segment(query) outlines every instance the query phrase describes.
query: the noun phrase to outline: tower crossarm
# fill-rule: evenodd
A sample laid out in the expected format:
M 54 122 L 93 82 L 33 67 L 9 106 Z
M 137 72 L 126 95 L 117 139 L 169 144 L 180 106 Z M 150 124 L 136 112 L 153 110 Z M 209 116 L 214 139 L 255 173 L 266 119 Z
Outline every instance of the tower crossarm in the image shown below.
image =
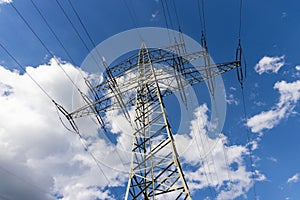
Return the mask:
M 186 64 L 198 59 L 204 56 L 205 54 L 205 50 L 188 53 L 186 53 L 181 55 L 177 55 L 177 53 L 178 49 L 183 48 L 183 44 L 178 44 L 173 46 L 162 48 L 150 48 L 149 50 L 149 54 L 151 57 L 152 62 L 153 60 L 153 64 L 170 63 L 176 56 L 181 57 L 183 58 L 183 62 L 180 64 Z M 139 55 L 135 54 L 134 55 L 128 58 L 127 59 L 109 67 L 110 73 L 116 78 L 121 76 L 121 77 L 126 73 L 137 70 L 138 62 L 138 56 Z M 102 84 L 100 84 L 98 89 L 101 89 Z
M 181 79 L 182 84 L 179 88 L 176 82 L 175 74 L 174 70 L 177 64 L 170 65 L 167 68 L 166 63 L 161 63 L 161 65 L 156 65 L 157 69 L 155 73 L 157 80 L 161 86 L 162 94 L 163 97 L 173 94 L 179 91 L 186 88 L 207 80 L 229 71 L 236 68 L 240 66 L 240 61 L 236 61 L 217 64 L 214 64 L 210 66 L 193 66 L 188 63 L 187 60 L 184 60 L 184 64 L 179 71 L 176 71 Z M 78 118 L 86 116 L 95 114 L 95 110 L 98 114 L 113 110 L 117 110 L 121 108 L 119 104 L 115 99 L 115 93 L 110 90 L 109 81 L 106 81 L 102 83 L 91 89 L 91 92 L 97 93 L 97 95 L 92 95 L 94 99 L 91 101 L 87 102 L 81 107 L 69 114 L 73 118 Z M 135 100 L 135 96 L 133 94 L 137 85 L 137 79 L 135 70 L 130 72 L 126 80 L 125 81 L 123 76 L 115 77 L 116 82 L 118 83 L 118 87 L 120 91 L 118 94 L 123 99 L 124 105 L 127 109 L 134 105 Z M 210 77 L 205 72 L 206 70 L 211 70 Z

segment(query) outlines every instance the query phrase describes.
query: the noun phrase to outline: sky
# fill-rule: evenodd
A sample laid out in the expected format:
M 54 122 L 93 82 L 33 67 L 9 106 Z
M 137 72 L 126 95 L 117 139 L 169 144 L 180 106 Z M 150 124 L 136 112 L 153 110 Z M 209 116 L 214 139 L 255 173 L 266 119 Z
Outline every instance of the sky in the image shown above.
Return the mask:
M 14 58 L 8 55 L 4 48 L 0 48 L 0 199 L 61 199 L 65 200 L 74 199 L 123 199 L 129 174 L 130 146 L 132 130 L 121 115 L 116 112 L 107 113 L 106 118 L 108 125 L 109 135 L 105 135 L 90 118 L 83 118 L 76 122 L 83 136 L 82 138 L 66 129 L 61 122 L 69 127 L 63 116 L 56 108 L 47 95 L 64 107 L 68 112 L 83 104 L 80 94 L 74 88 L 72 81 L 85 93 L 89 92 L 80 74 L 94 80 L 101 79 L 101 75 L 87 70 L 84 64 L 93 47 L 90 37 L 96 45 L 121 32 L 135 28 L 156 27 L 178 30 L 173 1 L 168 1 L 172 23 L 166 24 L 161 0 L 121 0 L 103 1 L 91 0 L 71 1 L 90 35 L 88 37 L 67 0 L 61 1 L 0 0 L 0 43 Z M 198 99 L 195 108 L 189 111 L 185 120 L 187 134 L 175 134 L 176 145 L 184 171 L 193 199 L 272 199 L 295 200 L 300 198 L 300 162 L 298 157 L 300 134 L 299 102 L 300 98 L 300 63 L 298 55 L 300 43 L 299 36 L 300 2 L 279 0 L 268 1 L 244 0 L 242 6 L 241 40 L 245 62 L 243 66 L 247 73 L 244 85 L 245 103 L 235 70 L 223 74 L 227 108 L 224 126 L 216 139 L 208 136 L 209 124 L 213 124 L 211 117 L 213 103 L 210 101 L 208 89 L 204 83 L 194 87 L 194 97 Z M 240 1 L 204 0 L 205 10 L 206 39 L 210 55 L 215 63 L 234 61 L 238 41 L 240 17 L 239 9 Z M 175 0 L 180 25 L 183 33 L 200 43 L 201 27 L 196 0 L 184 1 Z M 181 101 L 172 97 L 166 100 L 171 126 L 179 129 L 179 114 L 172 104 L 179 105 Z M 124 44 L 117 44 L 101 53 L 106 54 L 117 48 L 122 49 Z M 48 28 L 39 11 L 52 29 Z M 16 10 L 21 14 L 26 23 L 20 17 Z M 246 120 L 243 106 L 246 108 Z M 26 69 L 26 74 L 21 68 Z

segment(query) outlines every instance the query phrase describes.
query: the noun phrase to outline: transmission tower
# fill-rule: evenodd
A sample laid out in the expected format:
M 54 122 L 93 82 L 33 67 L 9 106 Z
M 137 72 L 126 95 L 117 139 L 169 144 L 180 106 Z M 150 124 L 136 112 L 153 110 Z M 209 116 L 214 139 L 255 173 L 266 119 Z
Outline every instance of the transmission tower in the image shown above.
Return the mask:
M 208 81 L 210 90 L 213 90 L 214 86 L 213 78 L 218 75 L 240 66 L 240 61 L 211 65 L 206 47 L 203 51 L 188 53 L 186 51 L 184 43 L 177 44 L 163 48 L 147 48 L 145 43 L 143 42 L 138 52 L 115 65 L 109 66 L 103 61 L 106 71 L 106 79 L 100 84 L 94 86 L 87 81 L 91 95 L 88 97 L 82 94 L 86 103 L 87 104 L 67 115 L 70 122 L 74 125 L 74 119 L 90 115 L 95 115 L 101 126 L 105 128 L 105 113 L 112 110 L 119 110 L 133 127 L 131 152 L 132 154 L 130 172 L 125 197 L 125 199 L 161 199 L 168 196 L 172 199 L 191 199 L 191 195 L 182 168 L 175 144 L 172 129 L 171 129 L 164 103 L 164 97 L 179 92 L 182 100 L 186 105 L 185 88 L 189 87 L 203 81 Z M 198 59 L 202 59 L 203 66 L 193 66 L 191 62 Z M 134 109 L 134 118 L 132 121 L 129 113 L 129 108 Z

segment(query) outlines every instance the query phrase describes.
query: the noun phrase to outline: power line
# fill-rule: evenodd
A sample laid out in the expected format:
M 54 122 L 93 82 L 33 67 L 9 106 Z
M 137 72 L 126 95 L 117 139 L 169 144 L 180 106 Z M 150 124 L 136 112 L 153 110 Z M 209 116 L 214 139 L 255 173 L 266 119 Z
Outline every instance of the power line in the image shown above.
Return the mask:
M 15 61 L 22 71 L 27 74 L 30 78 L 41 90 L 56 106 L 57 110 L 57 113 L 59 108 L 63 109 L 64 108 L 60 107 L 41 86 L 26 70 L 11 53 L 0 43 L 1 48 Z M 63 122 L 61 118 L 58 113 L 58 115 L 60 120 L 64 127 L 69 131 L 75 133 L 73 132 L 75 131 L 79 136 L 82 144 L 83 146 L 91 156 L 96 163 L 97 166 L 100 171 L 106 179 L 110 185 L 110 182 L 108 178 L 105 174 L 103 170 L 99 164 L 98 161 L 92 153 L 88 151 L 88 146 L 81 140 L 83 139 L 78 129 L 73 127 L 73 129 L 75 130 L 73 131 L 66 126 Z M 29 182 L 24 179 L 19 177 L 13 173 L 0 166 L 0 169 L 5 172 L 10 174 L 27 183 L 28 183 L 41 191 L 45 192 L 43 193 L 49 193 L 42 190 L 37 186 Z
M 251 178 L 253 182 L 253 191 L 255 200 L 257 199 L 257 196 L 256 187 L 254 174 L 255 174 L 253 158 L 253 152 L 251 147 L 251 143 L 250 132 L 249 128 L 246 124 L 246 130 L 245 132 L 247 141 L 247 145 L 249 153 L 249 157 L 251 172 Z M 247 123 L 248 120 L 246 105 L 245 100 L 244 89 L 243 85 L 241 85 L 242 98 L 243 106 L 244 118 Z
M 37 11 L 43 20 L 44 22 L 47 26 L 56 39 L 59 43 L 61 47 L 62 47 L 66 54 L 73 64 L 75 64 L 75 61 L 74 60 L 66 48 L 63 44 L 62 42 L 57 35 L 53 29 L 50 25 L 45 17 L 42 13 L 41 11 L 33 0 L 30 0 L 34 7 Z
M 242 14 L 243 0 L 240 0 L 239 13 L 239 27 L 238 38 L 242 37 L 241 36 L 242 22 Z
M 39 88 L 52 102 L 53 100 L 50 95 L 46 92 L 38 82 L 32 77 L 20 63 L 8 50 L 5 46 L 0 43 L 1 48 L 8 54 L 10 58 L 14 60 L 14 61 L 22 71 L 26 74 L 27 74 L 27 75 Z
M 173 22 L 171 21 L 173 21 L 171 17 L 170 11 L 167 0 L 165 0 L 166 9 L 168 18 L 169 18 L 171 29 L 174 30 Z
M 134 26 L 136 29 L 140 39 L 143 41 L 144 41 L 144 40 L 141 34 L 137 28 L 138 28 L 138 24 L 136 18 L 137 20 L 137 17 L 134 9 L 131 10 L 133 11 L 131 11 L 129 6 L 126 0 L 122 0 L 122 1 L 125 5 L 126 8 L 129 14 L 129 16 L 131 20 L 132 21 Z
M 206 30 L 205 14 L 204 9 L 204 0 L 199 0 L 197 2 L 198 12 L 200 23 L 202 35 L 203 33 L 205 36 Z
M 166 13 L 165 8 L 165 6 L 163 0 L 160 1 L 162 6 L 163 14 L 165 20 L 165 24 L 167 29 L 168 38 L 170 43 L 171 43 L 171 38 L 169 28 L 169 26 Z
M 96 47 L 96 45 L 93 39 L 89 33 L 88 29 L 87 28 L 79 14 L 76 10 L 75 5 L 74 7 L 73 3 L 69 0 L 68 1 L 72 9 L 80 23 L 83 29 L 88 37 L 94 48 L 95 48 L 98 55 L 98 56 L 102 57 L 101 54 Z M 119 154 L 120 153 L 118 153 L 120 160 L 122 162 L 123 166 L 124 164 Z M 107 133 L 107 130 L 104 128 L 105 133 Z
M 62 107 L 55 102 L 50 96 L 41 86 L 31 75 L 27 73 L 25 69 L 5 47 L 0 43 L 0 45 L 3 49 L 18 65 L 35 83 L 56 106 L 61 112 L 62 110 L 65 115 L 66 113 L 66 112 L 63 107 Z M 19 16 L 24 22 L 31 31 L 37 38 L 42 45 L 47 51 L 50 54 L 54 57 L 54 56 L 45 44 L 37 34 L 32 28 L 25 18 L 23 16 L 15 6 L 11 3 L 10 5 L 12 6 Z M 57 63 L 62 69 L 65 73 L 65 74 L 71 81 L 74 85 L 80 91 L 73 81 L 65 71 L 62 67 L 58 61 L 56 61 Z M 77 128 L 75 123 L 71 124 L 73 128 L 77 133 L 80 137 L 82 140 L 82 137 L 79 132 L 78 128 Z M 109 181 L 103 170 L 100 166 L 98 162 L 96 162 L 97 165 L 99 169 L 102 173 L 105 178 Z M 93 159 L 96 161 L 96 158 L 90 153 Z M 87 148 L 87 147 L 83 142 L 82 144 Z M 70 129 L 67 130 L 71 131 Z M 62 122 L 61 118 L 60 119 Z
M 231 192 L 232 196 L 234 196 L 234 193 L 232 189 L 232 185 L 233 183 L 231 173 L 230 167 L 228 159 L 228 154 L 227 149 L 225 145 L 223 139 L 222 142 L 222 146 L 224 157 L 226 168 L 227 173 L 229 181 L 229 189 Z
M 15 11 L 18 15 L 23 21 L 29 29 L 35 36 L 41 44 L 52 57 L 55 58 L 54 54 L 53 54 L 47 46 L 38 35 L 33 29 L 29 23 L 20 12 L 14 5 L 13 3 L 10 3 L 11 6 Z M 72 79 L 63 68 L 61 65 L 61 63 L 56 60 L 58 59 L 55 59 L 56 62 L 61 69 L 68 78 L 77 89 L 79 92 L 80 90 L 77 85 L 76 85 Z
M 230 190 L 232 194 L 233 197 L 234 193 L 232 190 L 232 186 L 233 180 L 232 182 L 231 172 L 229 164 L 227 150 L 224 142 L 220 135 L 219 134 L 219 138 L 221 141 L 222 149 L 224 157 L 225 165 L 227 166 L 225 166 L 229 182 L 229 186 L 228 190 Z M 218 119 L 220 118 L 220 115 L 218 110 L 218 106 L 216 105 L 216 101 L 214 96 L 213 98 L 213 104 L 216 110 L 216 114 Z
M 79 32 L 68 15 L 63 7 L 59 1 L 60 0 L 55 0 L 57 4 L 61 10 L 68 21 L 77 35 L 84 46 L 89 53 L 90 50 L 83 38 L 81 36 Z
M 178 27 L 178 30 L 181 31 L 181 29 L 180 20 L 179 20 L 177 8 L 175 0 L 172 0 L 175 12 L 176 19 Z
M 67 0 L 71 6 L 72 9 L 80 23 L 83 28 L 84 31 L 88 37 L 94 48 L 96 47 L 96 45 L 88 31 L 86 27 L 78 13 L 70 0 Z
M 201 133 L 197 134 L 199 135 L 200 141 L 203 149 L 203 152 L 205 152 L 205 155 L 202 156 L 200 149 L 200 145 L 196 137 L 196 134 L 194 134 L 198 153 L 199 153 L 200 160 L 203 161 L 202 167 L 203 167 L 205 179 L 206 179 L 211 197 L 214 199 L 216 198 L 216 194 L 215 190 L 214 193 L 211 186 L 210 188 L 210 184 L 213 185 L 213 179 L 211 171 L 212 171 L 209 165 L 208 159 L 209 155 L 209 153 L 212 157 L 212 153 L 213 149 L 210 149 L 206 152 L 204 150 L 205 149 L 204 142 L 205 144 L 203 137 Z M 201 126 L 205 128 L 205 125 L 203 119 L 200 120 Z M 198 127 L 196 128 L 200 130 L 200 127 Z M 210 181 L 209 179 L 210 177 Z
M 99 51 L 96 47 L 96 44 L 92 38 L 86 26 L 81 18 L 79 14 L 76 10 L 73 4 L 70 0 L 68 0 L 69 3 L 72 9 L 75 14 L 75 15 L 80 23 L 80 24 L 82 27 L 90 42 L 92 43 L 93 47 L 94 49 L 95 47 L 96 52 L 100 58 L 104 58 L 103 57 Z M 92 56 L 98 67 L 100 67 L 97 62 L 93 55 Z M 62 6 L 61 8 L 63 9 Z M 78 31 L 77 33 L 79 34 Z M 64 13 L 66 13 L 65 11 Z M 104 67 L 106 67 L 105 65 Z

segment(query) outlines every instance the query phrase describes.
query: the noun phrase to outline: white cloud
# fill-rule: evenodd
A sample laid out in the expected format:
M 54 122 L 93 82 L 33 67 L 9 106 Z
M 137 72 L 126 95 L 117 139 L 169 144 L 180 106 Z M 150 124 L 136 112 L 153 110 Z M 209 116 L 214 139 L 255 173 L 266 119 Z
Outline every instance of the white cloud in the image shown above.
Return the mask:
M 296 70 L 300 71 L 300 65 L 299 65 L 295 67 L 296 69 Z
M 245 161 L 242 159 L 249 154 L 248 150 L 245 146 L 237 145 L 227 145 L 227 138 L 222 133 L 219 138 L 212 139 L 207 136 L 207 124 L 209 124 L 207 113 L 209 108 L 204 104 L 195 111 L 195 117 L 191 122 L 191 136 L 179 135 L 175 135 L 176 146 L 180 155 L 181 155 L 184 164 L 192 166 L 193 170 L 189 171 L 190 170 L 185 171 L 185 175 L 190 189 L 194 192 L 211 186 L 217 193 L 217 199 L 232 199 L 246 194 L 253 185 L 252 176 L 251 172 L 247 171 Z M 255 175 L 255 181 L 262 181 L 266 178 L 256 170 Z
M 0 0 L 0 4 L 11 3 L 12 3 L 12 0 Z
M 294 112 L 294 109 L 298 100 L 300 99 L 300 80 L 299 80 L 292 82 L 288 83 L 285 81 L 276 82 L 273 88 L 278 90 L 280 94 L 279 101 L 273 108 L 267 111 L 263 111 L 260 113 L 250 118 L 247 122 L 247 126 L 250 127 L 252 132 L 260 132 L 265 129 L 271 129 L 276 126 L 281 122 L 281 120 L 287 117 Z
M 8 199 L 44 199 L 46 200 L 55 199 L 55 196 L 61 196 L 63 200 L 74 199 L 112 199 L 113 193 L 106 188 L 108 182 L 116 184 L 125 181 L 118 177 L 121 176 L 127 178 L 121 173 L 101 165 L 102 169 L 105 172 L 106 178 L 101 172 L 91 157 L 84 149 L 76 135 L 66 131 L 60 123 L 54 106 L 52 103 L 30 79 L 26 74 L 22 75 L 17 71 L 10 71 L 0 66 L 0 158 L 0 194 Z M 57 102 L 65 107 L 69 111 L 81 104 L 79 94 L 57 65 L 56 59 L 51 59 L 49 64 L 41 65 L 35 68 L 27 66 L 26 70 Z M 112 159 L 116 158 L 116 154 L 113 147 L 109 148 L 107 143 L 100 139 L 95 142 L 89 139 L 97 136 L 97 126 L 93 123 L 84 123 L 84 121 L 79 121 L 83 126 L 83 135 L 89 137 L 85 142 L 89 144 L 89 148 L 94 154 L 105 153 L 109 153 Z M 62 66 L 72 78 L 77 81 L 78 85 L 84 86 L 82 78 L 78 76 L 78 71 L 75 67 L 68 63 L 61 62 Z M 82 87 L 83 92 L 87 91 L 87 87 Z
M 292 177 L 287 180 L 287 183 L 297 183 L 298 182 L 300 177 L 300 173 L 296 173 L 296 174 L 292 176 Z
M 254 68 L 257 73 L 261 75 L 261 74 L 266 73 L 277 73 L 280 69 L 280 68 L 284 66 L 285 64 L 284 56 L 276 57 L 272 57 L 264 56 L 256 65 Z

